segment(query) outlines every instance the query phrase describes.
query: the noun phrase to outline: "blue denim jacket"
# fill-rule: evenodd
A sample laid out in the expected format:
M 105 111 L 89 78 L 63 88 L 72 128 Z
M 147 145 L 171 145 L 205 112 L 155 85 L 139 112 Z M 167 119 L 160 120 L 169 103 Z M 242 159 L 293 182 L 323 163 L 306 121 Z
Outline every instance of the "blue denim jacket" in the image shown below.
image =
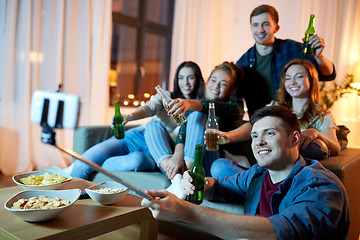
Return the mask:
M 304 160 L 301 156 L 296 163 L 288 177 L 279 185 L 279 190 L 272 195 L 271 201 L 273 216 L 268 218 L 274 226 L 278 234 L 279 239 L 345 239 L 347 235 L 350 223 L 346 193 L 343 185 L 336 175 L 326 169 L 317 160 Z M 245 214 L 250 215 L 256 215 L 259 202 L 261 185 L 267 170 L 255 164 L 252 168 L 241 174 L 226 178 L 217 180 L 215 186 L 214 200 L 237 201 L 241 198 L 245 200 Z

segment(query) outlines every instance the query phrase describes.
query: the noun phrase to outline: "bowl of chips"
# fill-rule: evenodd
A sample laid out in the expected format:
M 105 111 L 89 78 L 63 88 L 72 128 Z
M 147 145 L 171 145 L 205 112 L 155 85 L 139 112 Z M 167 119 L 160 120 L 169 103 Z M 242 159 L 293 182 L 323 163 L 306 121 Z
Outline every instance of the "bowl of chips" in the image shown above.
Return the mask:
M 19 217 L 26 221 L 31 222 L 37 222 L 49 220 L 55 217 L 68 208 L 77 201 L 80 195 L 81 191 L 80 189 L 71 189 L 67 190 L 33 190 L 23 191 L 18 193 L 6 201 L 4 205 L 4 208 Z
M 109 205 L 114 203 L 118 201 L 128 193 L 131 190 L 126 187 L 120 183 L 112 181 L 108 181 L 86 188 L 85 190 L 88 195 L 95 201 L 101 204 L 105 205 Z
M 21 174 L 15 175 L 12 178 L 15 183 L 23 188 L 27 190 L 51 190 L 58 189 L 66 183 L 72 180 L 71 176 L 58 167 L 51 167 L 39 170 Z

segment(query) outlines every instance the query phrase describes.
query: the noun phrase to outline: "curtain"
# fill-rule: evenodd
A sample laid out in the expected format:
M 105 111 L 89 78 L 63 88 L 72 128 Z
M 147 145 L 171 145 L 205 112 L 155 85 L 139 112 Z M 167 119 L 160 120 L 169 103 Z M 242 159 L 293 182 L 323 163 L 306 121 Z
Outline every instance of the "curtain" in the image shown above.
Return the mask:
M 0 0 L 0 7 L 0 151 L 0 169 L 2 173 L 7 175 L 52 166 L 65 167 L 71 159 L 52 146 L 41 143 L 40 137 L 41 127 L 30 121 L 30 108 L 32 93 L 36 90 L 57 90 L 59 84 L 63 85 L 62 92 L 79 95 L 81 99 L 80 125 L 102 124 L 109 119 L 105 119 L 108 102 L 108 74 L 110 54 L 111 34 L 111 0 L 102 1 L 98 0 L 69 0 L 65 1 L 25 0 Z M 56 143 L 72 149 L 72 130 L 60 130 L 56 130 Z
M 176 1 L 174 24 L 171 65 L 171 80 L 177 66 L 184 60 L 191 60 L 197 62 L 201 68 L 205 79 L 207 79 L 213 67 L 225 61 L 231 61 L 236 62 L 248 49 L 254 45 L 254 41 L 250 31 L 250 14 L 253 9 L 262 4 L 268 4 L 273 6 L 278 10 L 280 30 L 274 35 L 279 38 L 301 41 L 308 24 L 310 14 L 315 14 L 315 29 L 318 35 L 325 39 L 325 48 L 323 54 L 335 64 L 338 78 L 334 82 L 341 83 L 347 73 L 353 73 L 353 68 L 360 59 L 360 1 L 356 0 L 270 0 L 265 3 L 261 0 L 228 0 L 224 1 L 218 0 L 201 0 L 197 1 L 187 0 Z M 358 96 L 351 96 L 340 99 L 336 102 L 331 110 L 338 124 L 345 124 L 350 128 L 349 141 L 349 147 L 360 147 L 360 141 L 357 137 L 360 133 L 360 105 Z

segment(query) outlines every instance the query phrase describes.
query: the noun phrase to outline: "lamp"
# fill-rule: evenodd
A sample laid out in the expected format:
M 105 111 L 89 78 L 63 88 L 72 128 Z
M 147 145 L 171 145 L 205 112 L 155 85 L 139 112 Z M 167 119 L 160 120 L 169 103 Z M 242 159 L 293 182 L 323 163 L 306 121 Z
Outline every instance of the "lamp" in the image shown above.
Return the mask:
M 360 61 L 355 65 L 353 75 L 353 82 L 351 83 L 351 87 L 356 88 L 358 90 L 360 90 Z

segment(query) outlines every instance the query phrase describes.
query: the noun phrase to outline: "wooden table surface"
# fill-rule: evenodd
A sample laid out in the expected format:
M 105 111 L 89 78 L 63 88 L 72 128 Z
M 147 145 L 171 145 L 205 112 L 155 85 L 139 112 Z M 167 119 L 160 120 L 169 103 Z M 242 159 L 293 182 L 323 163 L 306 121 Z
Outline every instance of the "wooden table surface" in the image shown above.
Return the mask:
M 86 239 L 100 235 L 140 222 L 140 239 L 157 239 L 158 228 L 157 221 L 152 216 L 150 210 L 140 206 L 141 198 L 130 194 L 128 194 L 113 205 L 106 206 L 98 204 L 91 199 L 80 199 L 75 203 L 55 218 L 47 221 L 35 223 L 27 222 L 16 216 L 4 208 L 4 203 L 15 194 L 24 190 L 20 187 L 16 186 L 0 189 L 0 239 Z M 78 188 L 82 190 L 93 183 L 76 178 L 69 182 L 61 189 Z

